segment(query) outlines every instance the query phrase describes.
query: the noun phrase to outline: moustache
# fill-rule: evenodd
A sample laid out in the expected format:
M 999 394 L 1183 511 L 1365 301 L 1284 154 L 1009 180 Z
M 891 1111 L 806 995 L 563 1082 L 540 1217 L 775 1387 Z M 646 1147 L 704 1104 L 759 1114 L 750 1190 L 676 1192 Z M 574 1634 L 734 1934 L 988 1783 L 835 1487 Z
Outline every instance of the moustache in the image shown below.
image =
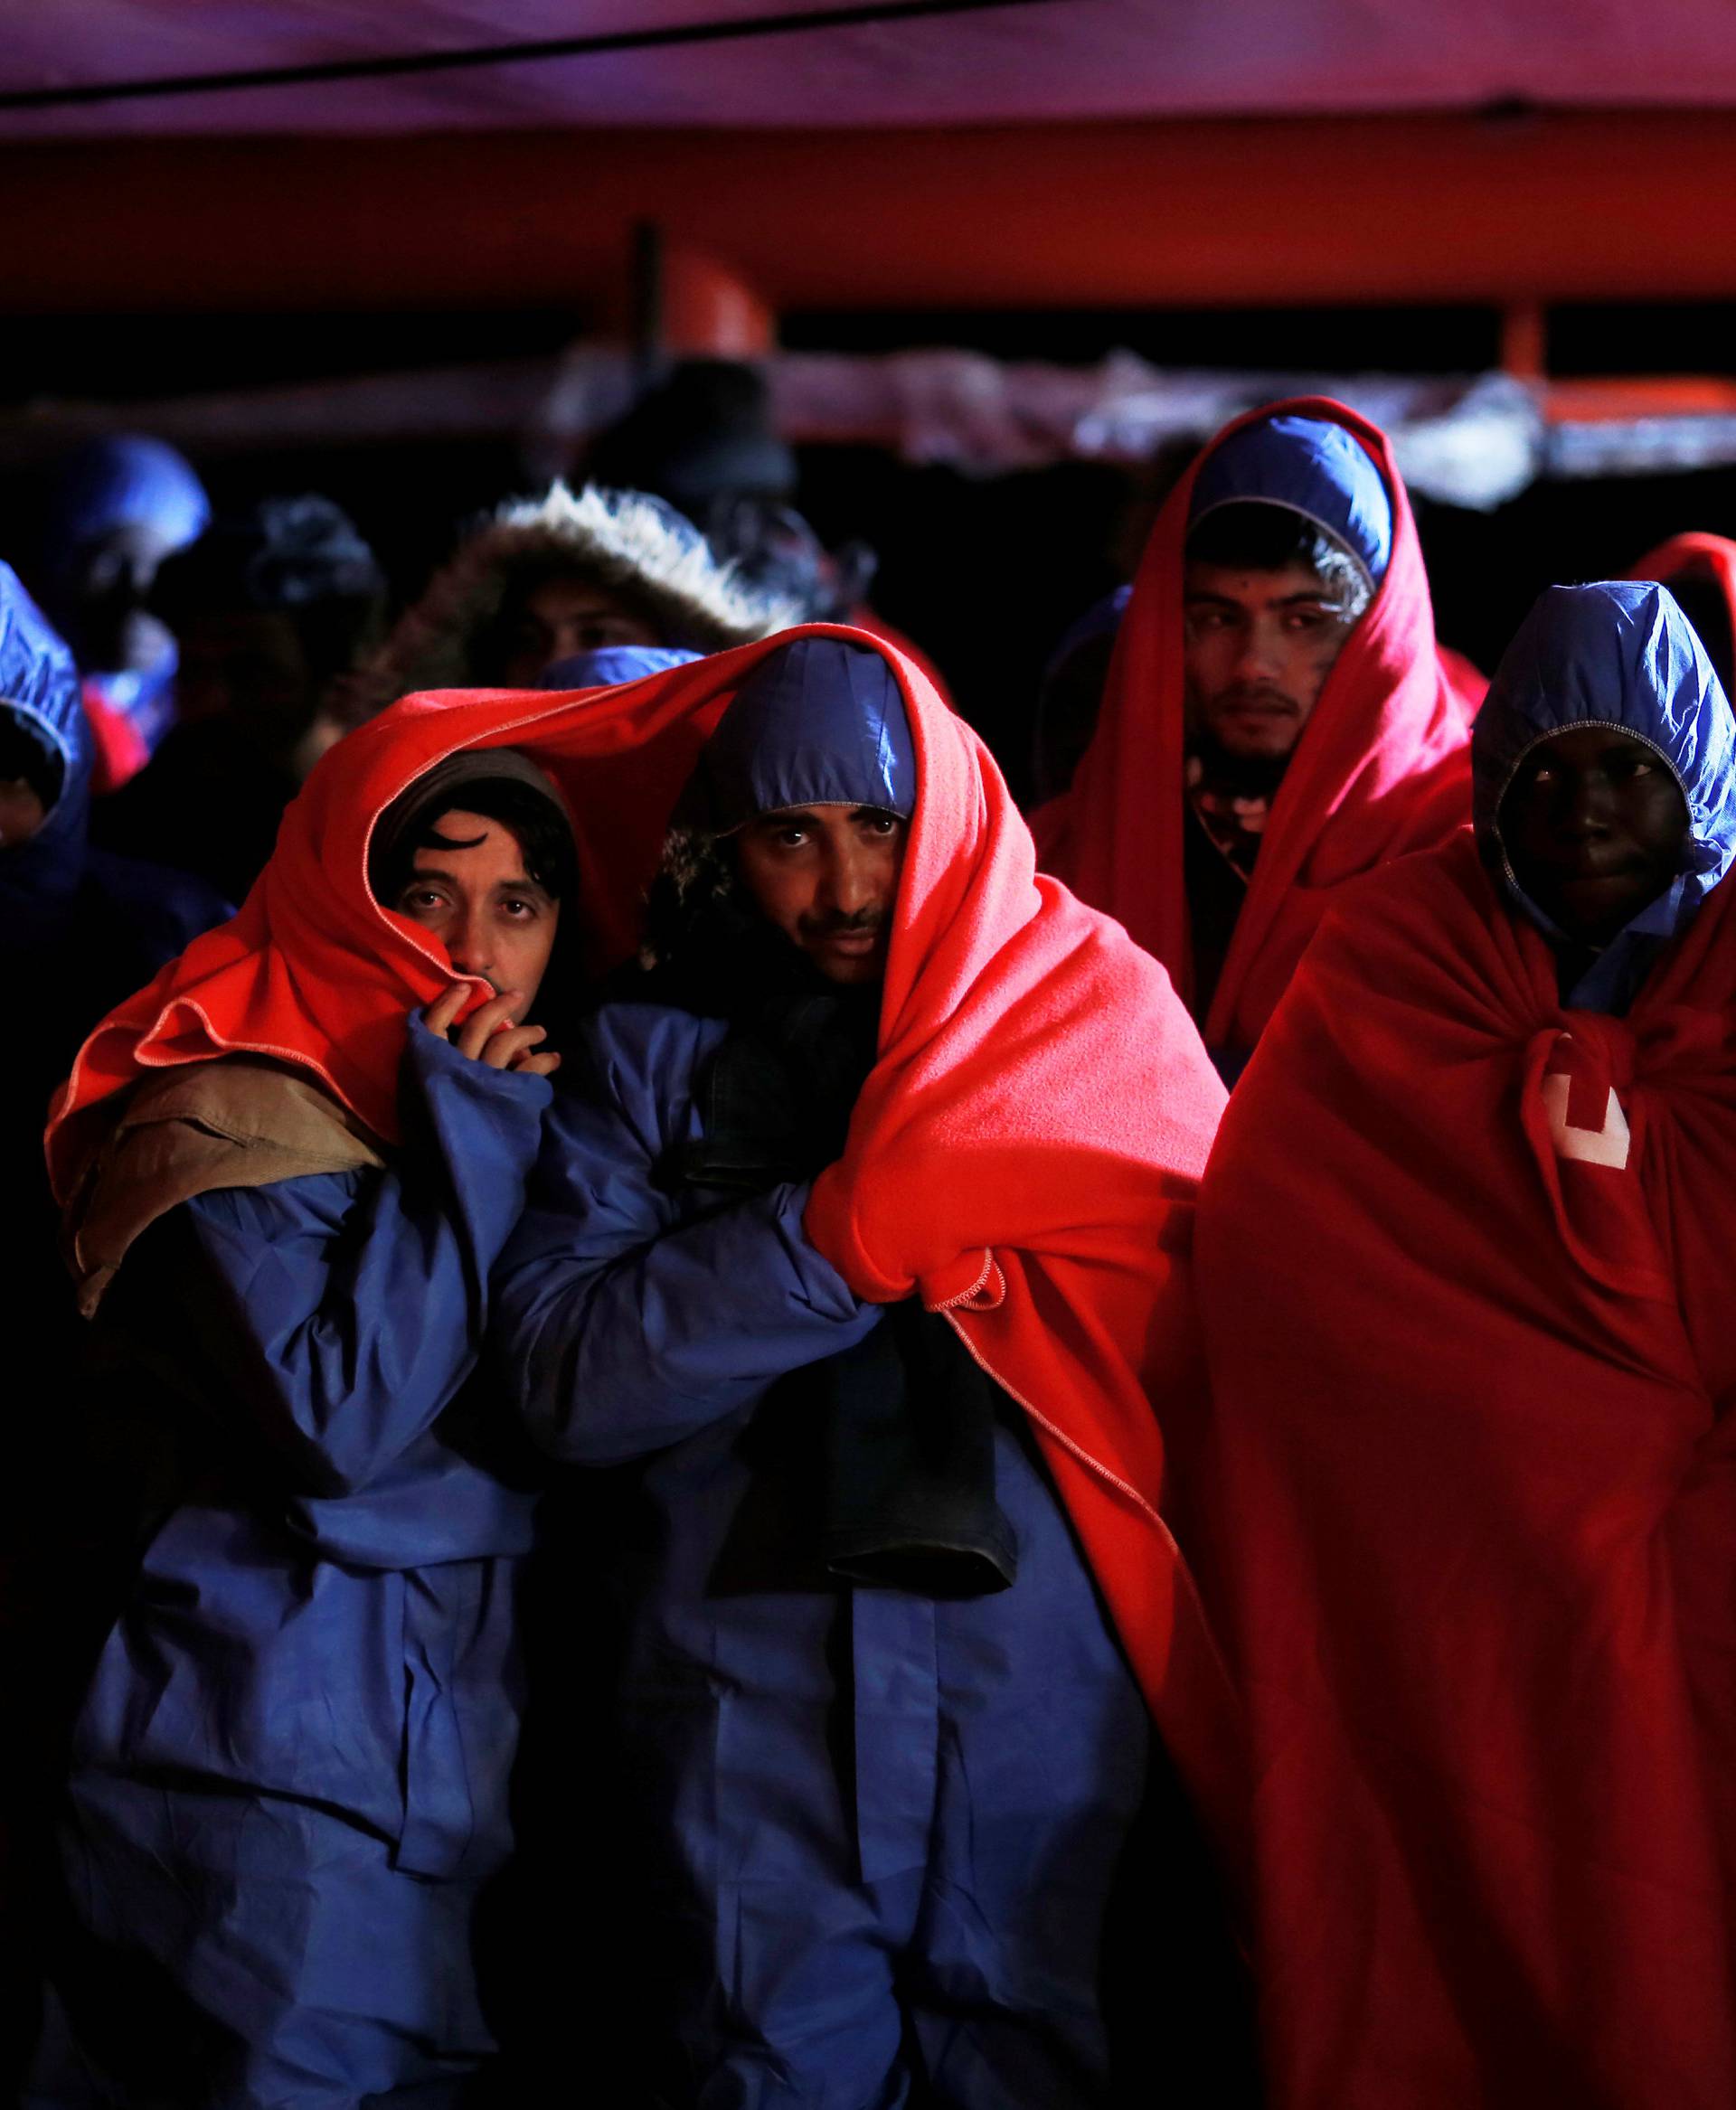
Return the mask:
M 1213 701 L 1214 708 L 1221 710 L 1244 708 L 1253 708 L 1270 711 L 1289 716 L 1300 716 L 1300 705 L 1295 699 L 1276 688 L 1261 685 L 1236 685 L 1221 692 Z
M 876 932 L 885 925 L 887 913 L 883 908 L 873 908 L 848 914 L 834 913 L 822 916 L 805 916 L 800 919 L 799 928 L 804 937 L 818 941 L 843 935 Z

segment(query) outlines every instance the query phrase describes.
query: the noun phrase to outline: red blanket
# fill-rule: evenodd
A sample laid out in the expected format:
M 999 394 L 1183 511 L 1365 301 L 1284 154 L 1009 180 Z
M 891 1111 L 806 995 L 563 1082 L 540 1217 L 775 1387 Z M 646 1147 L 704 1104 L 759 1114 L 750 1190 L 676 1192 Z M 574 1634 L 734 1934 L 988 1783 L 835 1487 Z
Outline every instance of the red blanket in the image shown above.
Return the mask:
M 1723 600 L 1732 633 L 1736 636 L 1736 541 L 1711 533 L 1692 531 L 1671 537 L 1639 559 L 1625 576 L 1635 580 L 1655 580 L 1668 585 L 1679 579 L 1704 579 L 1714 584 Z
M 1196 1272 L 1216 1408 L 1204 1432 L 1180 1431 L 1204 1586 L 1237 1658 L 1255 1736 L 1257 1923 L 1275 2102 L 1320 2110 L 1463 2110 L 1467 2105 L 1727 2110 L 1736 2097 L 1731 1905 L 1736 1857 L 1736 888 L 1721 887 L 1624 1020 L 1561 1010 L 1546 944 L 1497 905 L 1468 835 L 1392 870 L 1322 929 L 1230 1107 L 1201 1199 Z
M 1211 1048 L 1250 1049 L 1257 1041 L 1325 909 L 1343 884 L 1390 858 L 1441 842 L 1469 815 L 1468 715 L 1437 658 L 1431 603 L 1413 518 L 1387 441 L 1381 430 L 1335 401 L 1305 399 L 1267 406 L 1226 428 L 1220 441 L 1256 418 L 1285 413 L 1337 421 L 1354 434 L 1381 466 L 1393 504 L 1393 550 L 1385 578 L 1328 676 L 1276 799 L 1247 897 L 1203 1031 Z M 1171 494 L 1152 532 L 1119 633 L 1099 724 L 1071 791 L 1038 814 L 1033 823 L 1042 861 L 1088 901 L 1114 916 L 1167 966 L 1183 994 L 1192 994 L 1189 928 L 1183 873 L 1184 707 L 1182 618 L 1183 551 L 1196 462 Z
M 440 946 L 417 925 L 378 908 L 366 889 L 367 846 L 375 820 L 397 795 L 443 757 L 468 747 L 514 746 L 530 754 L 557 780 L 574 814 L 580 842 L 581 914 L 591 965 L 601 971 L 627 956 L 637 940 L 644 890 L 656 866 L 669 813 L 730 693 L 767 647 L 756 645 L 612 690 L 567 692 L 496 691 L 448 692 L 404 699 L 324 756 L 285 816 L 274 854 L 236 918 L 202 937 L 90 1036 L 58 1103 L 49 1134 L 50 1169 L 62 1195 L 106 1100 L 147 1069 L 240 1051 L 261 1052 L 304 1066 L 382 1137 L 395 1138 L 397 1076 L 409 1012 L 430 1002 L 454 980 Z
M 1467 655 L 1453 647 L 1438 644 L 1437 652 L 1441 670 L 1468 724 L 1474 721 L 1489 686 L 1488 678 Z
M 909 659 L 859 632 L 812 627 L 882 651 L 903 686 L 922 775 L 889 966 L 881 1062 L 863 1096 L 845 1164 L 822 1181 L 811 1210 L 814 1235 L 864 1294 L 950 1304 L 967 1343 L 1030 1412 L 1142 1681 L 1203 1796 L 1233 1794 L 1223 1683 L 1156 1506 L 1164 1488 L 1163 1445 L 1143 1384 L 1163 1408 L 1199 1378 L 1186 1273 L 1193 1198 L 1224 1097 L 1163 971 L 1109 923 L 1034 874 L 1031 840 L 989 756 Z M 793 632 L 615 690 L 564 694 L 459 692 L 407 700 L 334 749 L 287 814 L 274 858 L 233 923 L 200 939 L 87 1041 L 50 1128 L 50 1160 L 63 1192 L 115 1093 L 149 1069 L 247 1049 L 304 1065 L 382 1137 L 396 1135 L 395 1086 L 408 1014 L 452 983 L 429 934 L 375 906 L 364 887 L 368 835 L 383 807 L 437 759 L 461 748 L 514 745 L 555 777 L 573 806 L 580 849 L 582 907 L 595 965 L 609 966 L 630 952 L 668 816 L 704 737 L 747 673 Z
M 1194 1190 L 1224 1101 L 1222 1088 L 1165 972 L 1112 923 L 1035 871 L 1033 842 L 986 749 L 905 673 L 920 784 L 901 891 L 882 1012 L 881 1060 L 858 1101 L 844 1159 L 818 1180 L 807 1216 L 808 1233 L 862 1296 L 888 1302 L 915 1292 L 950 1316 L 969 1351 L 1027 1411 L 1169 1747 L 1222 1834 L 1238 1795 L 1226 1682 L 1158 1506 L 1166 1488 L 1161 1420 L 1173 1401 L 1199 1384 L 1186 1271 Z

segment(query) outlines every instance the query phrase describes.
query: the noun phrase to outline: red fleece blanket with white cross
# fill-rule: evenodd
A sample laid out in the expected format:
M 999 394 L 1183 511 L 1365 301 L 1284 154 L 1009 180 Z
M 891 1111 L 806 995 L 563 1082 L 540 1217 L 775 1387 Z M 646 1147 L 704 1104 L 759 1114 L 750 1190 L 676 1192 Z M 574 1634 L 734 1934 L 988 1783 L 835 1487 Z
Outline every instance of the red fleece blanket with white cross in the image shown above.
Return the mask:
M 1243 1685 L 1254 1735 L 1256 1926 L 1274 2100 L 1309 2110 L 1463 2110 L 1464 2105 L 1599 2105 L 1628 2110 L 1726 2110 L 1736 2098 L 1736 888 L 1721 887 L 1622 1019 L 1561 1009 L 1549 947 L 1499 901 L 1468 833 L 1373 878 L 1323 926 L 1230 1107 L 1201 1194 L 1195 1269 L 1215 1403 L 1209 1423 L 1181 1432 L 1193 1550 Z

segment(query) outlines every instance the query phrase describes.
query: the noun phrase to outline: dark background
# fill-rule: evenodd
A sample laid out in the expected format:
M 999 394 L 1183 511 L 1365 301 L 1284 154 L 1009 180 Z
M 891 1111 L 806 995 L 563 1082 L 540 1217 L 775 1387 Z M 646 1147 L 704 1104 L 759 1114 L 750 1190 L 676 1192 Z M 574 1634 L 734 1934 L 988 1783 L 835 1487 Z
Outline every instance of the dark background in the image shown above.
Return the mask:
M 1076 615 L 1127 573 L 1173 464 L 1140 470 L 1080 462 L 986 479 L 905 464 L 872 447 L 805 448 L 801 504 L 826 542 L 865 538 L 881 554 L 873 606 L 931 654 L 1020 787 L 1036 683 L 1053 642 Z M 136 402 L 146 430 L 152 399 L 557 352 L 577 334 L 580 318 L 569 309 L 297 316 L 39 316 L 11 324 L 0 407 L 49 399 Z M 796 312 L 780 318 L 779 340 L 788 349 L 878 352 L 946 344 L 1002 356 L 1089 364 L 1124 346 L 1156 365 L 1320 373 L 1476 373 L 1497 363 L 1500 320 L 1491 306 L 1443 306 L 1043 312 Z M 1736 533 L 1736 468 L 1652 477 L 1539 483 L 1492 514 L 1418 502 L 1441 637 L 1490 671 L 1535 594 L 1548 583 L 1620 573 L 1665 536 L 1689 528 Z M 320 489 L 344 504 L 378 550 L 400 603 L 414 596 L 469 518 L 530 484 L 510 440 L 256 451 L 199 463 L 220 509 L 272 491 Z M 1736 372 L 1736 302 L 1554 306 L 1548 312 L 1547 360 L 1551 375 Z M 42 476 L 34 467 L 0 472 L 0 528 L 7 556 L 29 570 Z

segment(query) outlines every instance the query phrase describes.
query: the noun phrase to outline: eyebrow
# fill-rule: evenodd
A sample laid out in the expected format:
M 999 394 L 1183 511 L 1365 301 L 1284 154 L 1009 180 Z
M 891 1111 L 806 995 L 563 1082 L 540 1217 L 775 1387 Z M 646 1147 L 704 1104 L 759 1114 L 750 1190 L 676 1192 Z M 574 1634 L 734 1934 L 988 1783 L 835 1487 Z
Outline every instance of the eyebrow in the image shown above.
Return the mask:
M 806 823 L 813 824 L 818 817 L 816 808 L 793 808 L 789 809 L 773 809 L 757 816 L 751 825 L 770 828 L 786 828 Z M 903 818 L 890 808 L 864 802 L 848 809 L 848 817 L 854 819 L 865 815 L 895 819 Z
M 1324 587 L 1317 590 L 1306 590 L 1283 597 L 1265 605 L 1282 608 L 1303 605 L 1310 605 L 1332 608 L 1339 607 L 1343 603 L 1328 589 Z M 1240 609 L 1245 605 L 1231 597 L 1196 590 L 1184 592 L 1184 606 L 1209 605 Z
M 462 883 L 451 873 L 442 869 L 418 867 L 412 868 L 401 891 L 420 883 L 438 882 L 459 891 Z M 495 894 L 533 891 L 546 899 L 552 899 L 546 888 L 527 874 L 497 881 L 491 890 Z

